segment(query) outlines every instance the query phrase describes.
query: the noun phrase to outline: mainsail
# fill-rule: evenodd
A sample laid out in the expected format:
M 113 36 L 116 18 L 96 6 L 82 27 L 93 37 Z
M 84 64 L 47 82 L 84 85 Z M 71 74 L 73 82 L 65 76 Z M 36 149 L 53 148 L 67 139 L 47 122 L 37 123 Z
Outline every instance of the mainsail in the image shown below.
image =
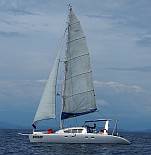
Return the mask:
M 58 52 L 56 59 L 53 66 L 52 70 L 50 74 L 44 90 L 41 100 L 36 113 L 33 123 L 33 127 L 35 127 L 35 123 L 38 121 L 52 118 L 55 118 L 56 100 L 56 89 L 57 77 L 59 65 L 60 57 L 60 52 Z
M 92 73 L 90 65 L 90 58 L 88 49 L 85 36 L 81 27 L 80 22 L 75 15 L 72 9 L 73 8 L 70 8 L 69 19 L 68 30 L 67 49 L 66 53 L 65 70 L 65 80 L 64 84 L 63 101 L 63 108 L 62 112 L 61 119 L 66 119 L 72 117 L 74 117 L 96 111 L 96 105 L 94 89 L 92 78 Z

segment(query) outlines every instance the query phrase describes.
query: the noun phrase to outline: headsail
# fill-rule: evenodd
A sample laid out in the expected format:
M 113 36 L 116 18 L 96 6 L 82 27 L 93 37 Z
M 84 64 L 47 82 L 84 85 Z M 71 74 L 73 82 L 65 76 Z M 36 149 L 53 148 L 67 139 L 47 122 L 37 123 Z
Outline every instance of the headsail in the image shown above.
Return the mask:
M 60 51 L 57 55 L 56 59 L 53 66 L 52 70 L 50 74 L 44 90 L 41 100 L 36 113 L 33 123 L 33 127 L 36 128 L 35 124 L 37 121 L 53 118 L 55 118 L 56 97 L 56 89 L 57 77 L 59 65 L 60 57 Z
M 81 27 L 80 22 L 75 15 L 71 8 L 70 7 L 69 19 L 68 34 L 67 49 L 66 53 L 65 72 L 65 80 L 63 96 L 63 109 L 61 117 L 61 119 L 66 119 L 71 117 L 75 117 L 81 115 L 88 114 L 86 113 L 94 112 L 96 109 L 96 105 L 94 89 L 92 79 L 92 73 L 90 65 L 90 58 L 88 49 L 85 36 Z

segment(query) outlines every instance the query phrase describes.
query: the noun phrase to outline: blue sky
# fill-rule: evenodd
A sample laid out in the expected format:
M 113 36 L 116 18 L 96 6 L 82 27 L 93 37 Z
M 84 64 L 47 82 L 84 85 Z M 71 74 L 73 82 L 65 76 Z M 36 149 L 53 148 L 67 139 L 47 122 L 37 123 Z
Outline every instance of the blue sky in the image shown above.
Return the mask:
M 96 0 L 92 1 L 88 0 L 71 0 L 74 10 L 81 22 L 86 35 L 89 48 L 90 49 L 94 83 L 96 91 L 96 99 L 100 112 L 89 116 L 93 118 L 104 117 L 119 119 L 121 128 L 139 130 L 151 128 L 151 77 L 151 23 L 150 16 L 151 12 L 150 8 L 151 4 L 150 0 Z M 63 34 L 65 28 L 67 16 L 67 2 L 60 0 L 0 0 L 0 87 L 0 122 L 6 122 L 23 126 L 30 126 L 40 99 L 44 86 L 46 80 L 50 71 L 59 45 L 59 41 Z

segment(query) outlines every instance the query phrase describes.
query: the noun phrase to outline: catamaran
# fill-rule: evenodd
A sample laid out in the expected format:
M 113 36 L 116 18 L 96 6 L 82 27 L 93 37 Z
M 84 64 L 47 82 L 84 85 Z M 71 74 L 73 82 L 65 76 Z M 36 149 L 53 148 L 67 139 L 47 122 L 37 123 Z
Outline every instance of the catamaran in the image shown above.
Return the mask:
M 110 119 L 101 119 L 86 121 L 82 127 L 75 127 L 63 128 L 62 120 L 63 120 L 91 113 L 96 112 L 97 108 L 93 83 L 92 76 L 92 72 L 90 64 L 90 57 L 89 52 L 86 41 L 86 38 L 82 29 L 80 22 L 76 16 L 71 6 L 70 5 L 66 33 L 66 40 L 67 38 L 64 64 L 64 78 L 62 94 L 61 96 L 62 100 L 62 104 L 59 105 L 62 106 L 62 110 L 60 113 L 60 119 L 61 125 L 59 131 L 53 131 L 51 128 L 46 131 L 37 131 L 36 128 L 39 121 L 50 119 L 54 119 L 56 116 L 56 98 L 57 94 L 56 91 L 58 72 L 60 62 L 61 64 L 60 55 L 59 51 L 55 60 L 54 64 L 48 79 L 39 105 L 32 124 L 33 128 L 33 133 L 29 134 L 21 134 L 24 135 L 28 135 L 31 142 L 58 143 L 88 143 L 111 144 L 131 144 L 128 140 L 119 136 L 117 131 L 115 130 L 117 126 L 117 121 L 115 121 L 115 126 L 110 134 L 109 129 L 109 125 Z M 103 128 L 98 131 L 97 132 L 95 123 L 105 121 Z M 88 124 L 90 123 L 94 123 L 93 127 Z

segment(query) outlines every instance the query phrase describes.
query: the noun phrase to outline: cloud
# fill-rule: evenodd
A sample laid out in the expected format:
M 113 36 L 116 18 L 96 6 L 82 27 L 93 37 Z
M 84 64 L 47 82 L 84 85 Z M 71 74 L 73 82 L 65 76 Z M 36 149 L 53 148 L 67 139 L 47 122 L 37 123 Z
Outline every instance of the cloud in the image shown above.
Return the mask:
M 109 19 L 113 19 L 113 16 L 111 15 L 106 14 L 102 15 L 97 15 L 89 14 L 91 15 L 86 15 L 87 17 L 92 18 L 96 18 L 101 19 L 102 18 Z
M 0 36 L 3 37 L 23 37 L 24 35 L 24 34 L 17 32 L 8 32 L 0 31 Z
M 1 104 L 4 104 L 6 107 L 7 103 L 9 105 L 16 105 L 16 104 L 22 106 L 20 105 L 26 104 L 26 106 L 29 106 L 31 102 L 36 103 L 34 102 L 38 100 L 36 99 L 39 99 L 42 93 L 43 87 L 44 89 L 45 80 L 0 80 L 0 92 Z M 29 104 L 26 103 L 30 102 L 29 103 Z
M 66 18 L 61 14 L 50 15 L 48 14 L 32 14 L 20 15 L 16 15 L 5 13 L 0 16 L 0 31 L 1 35 L 6 36 L 12 36 L 10 35 L 16 36 L 20 36 L 20 34 L 26 34 L 31 35 L 31 32 L 40 33 L 41 31 L 44 35 L 44 32 L 50 32 L 54 35 L 55 35 L 61 30 L 62 34 L 64 30 L 62 23 L 65 25 L 64 19 Z M 57 27 L 55 26 L 58 25 Z
M 136 43 L 141 46 L 146 47 L 147 46 L 151 46 L 151 34 L 147 34 L 143 35 L 139 38 L 136 40 Z
M 144 92 L 143 88 L 139 86 L 135 85 L 131 85 L 125 84 L 119 82 L 109 81 L 94 81 L 95 86 L 98 87 L 99 87 L 103 88 L 101 87 L 110 88 L 117 92 L 132 92 L 139 93 Z
M 107 69 L 121 71 L 132 71 L 145 72 L 151 72 L 151 66 L 145 66 L 141 67 L 135 67 L 127 68 L 121 67 L 117 68 L 119 67 L 115 67 L 107 68 Z
M 66 3 L 66 2 L 61 1 L 45 0 L 25 0 L 27 1 L 23 0 L 0 0 L 0 12 L 6 12 L 10 14 L 19 15 L 28 15 L 33 14 L 37 13 L 36 14 L 40 12 L 43 13 L 47 13 L 51 10 L 56 10 L 54 9 L 58 10 L 56 9 L 60 10 L 64 8 L 59 4 L 63 4 L 62 5 Z

